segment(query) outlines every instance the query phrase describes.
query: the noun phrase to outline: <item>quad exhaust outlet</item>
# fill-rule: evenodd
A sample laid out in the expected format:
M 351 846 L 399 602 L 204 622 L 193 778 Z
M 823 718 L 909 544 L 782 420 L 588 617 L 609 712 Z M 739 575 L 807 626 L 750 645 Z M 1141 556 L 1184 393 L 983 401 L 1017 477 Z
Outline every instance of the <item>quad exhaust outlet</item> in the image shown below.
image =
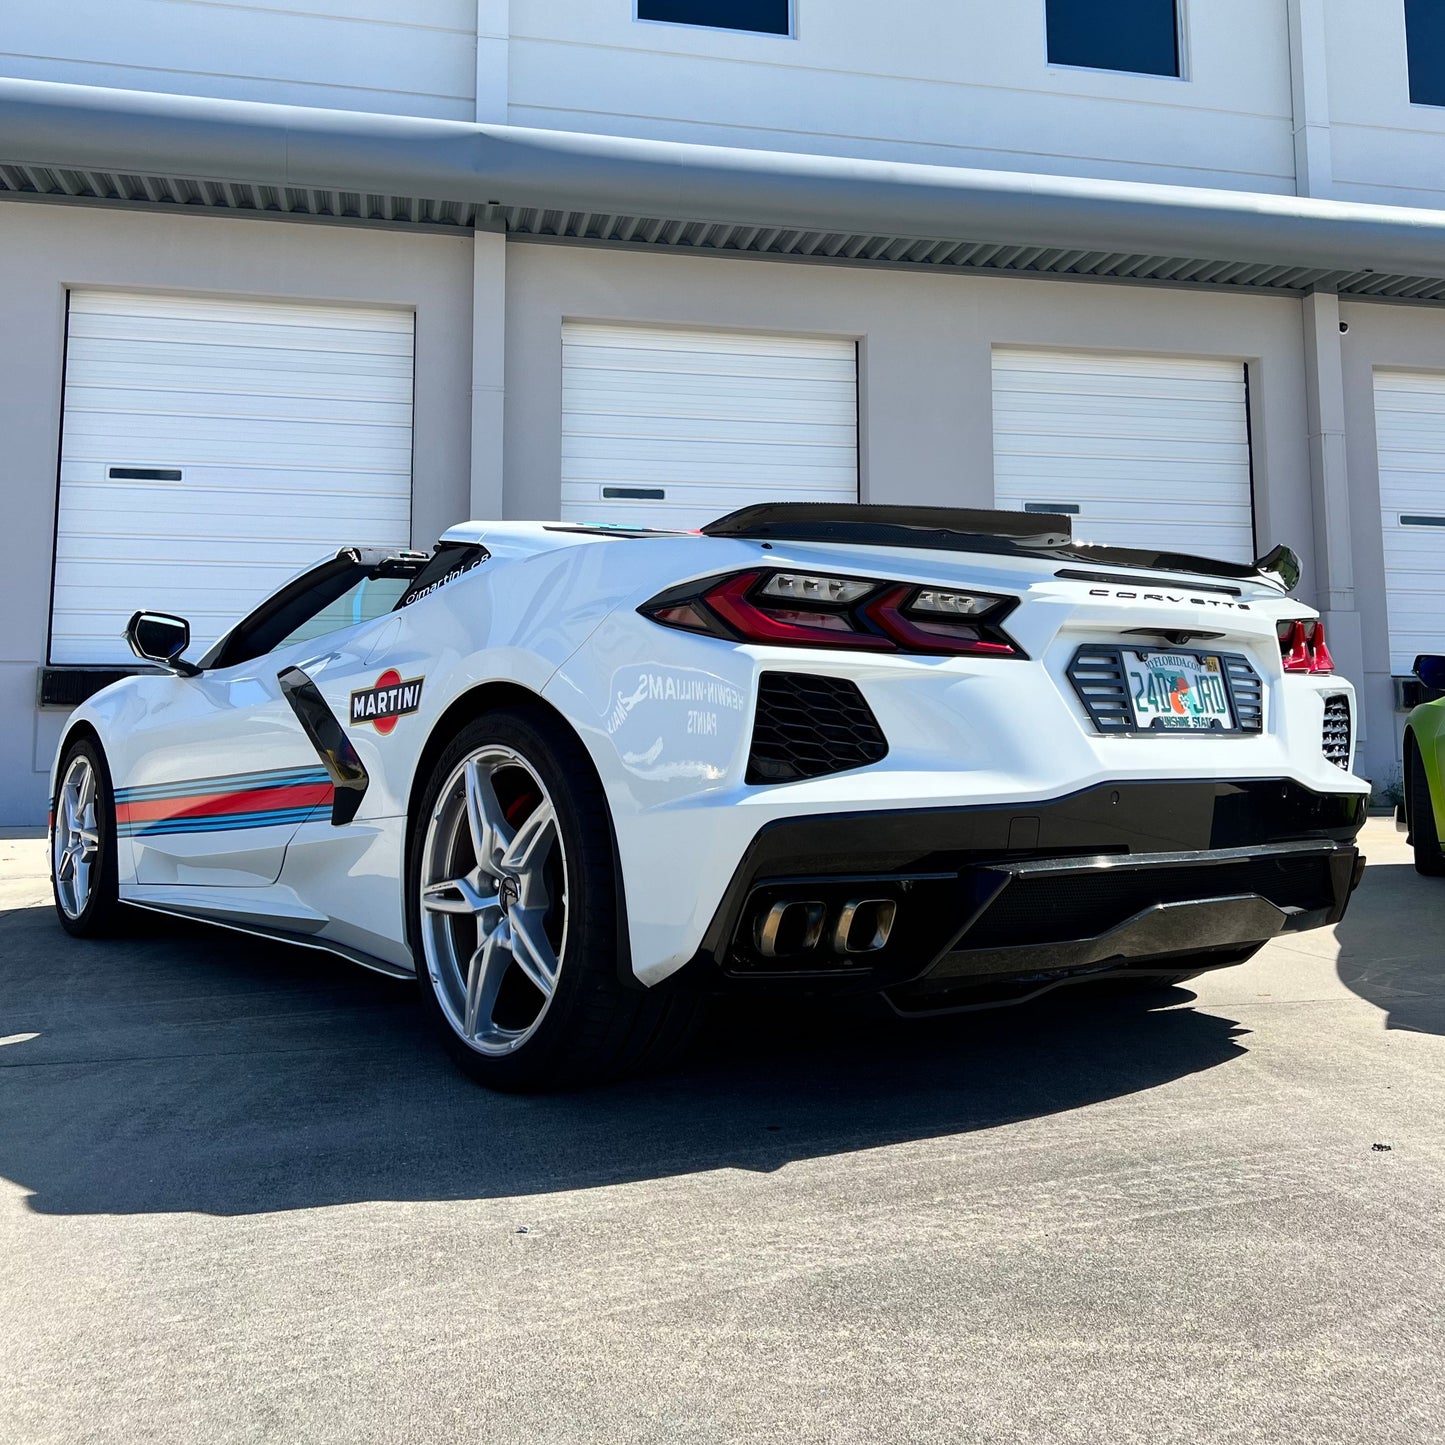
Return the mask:
M 824 901 L 815 899 L 780 899 L 758 912 L 755 921 L 752 940 L 758 954 L 767 959 L 786 959 L 817 953 L 823 947 L 833 955 L 844 957 L 878 952 L 886 946 L 897 918 L 897 904 L 893 899 L 865 898 L 846 900 L 834 913 Z

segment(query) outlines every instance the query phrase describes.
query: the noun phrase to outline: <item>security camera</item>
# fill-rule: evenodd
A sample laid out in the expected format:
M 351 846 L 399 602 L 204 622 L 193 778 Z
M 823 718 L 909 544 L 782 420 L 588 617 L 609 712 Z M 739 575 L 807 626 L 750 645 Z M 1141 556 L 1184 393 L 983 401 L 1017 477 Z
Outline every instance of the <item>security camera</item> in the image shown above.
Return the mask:
M 1339 332 L 1342 334 L 1347 334 L 1350 329 L 1350 324 L 1346 321 L 1339 321 Z

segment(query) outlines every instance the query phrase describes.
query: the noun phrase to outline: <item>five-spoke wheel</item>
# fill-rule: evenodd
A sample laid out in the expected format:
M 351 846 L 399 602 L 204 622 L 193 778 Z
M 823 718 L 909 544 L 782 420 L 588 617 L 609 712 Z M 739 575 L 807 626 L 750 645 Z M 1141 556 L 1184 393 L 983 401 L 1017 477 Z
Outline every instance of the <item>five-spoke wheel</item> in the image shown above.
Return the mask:
M 475 749 L 452 769 L 427 820 L 420 884 L 421 938 L 425 964 L 441 1007 L 460 1038 L 482 1054 L 500 1054 L 515 1050 L 535 1032 L 555 994 L 566 948 L 567 864 L 554 804 L 537 772 L 515 748 L 494 744 Z
M 615 838 L 600 778 L 575 732 L 539 703 L 489 711 L 461 727 L 434 761 L 415 810 L 408 869 L 409 934 L 423 1001 L 454 1059 L 479 1082 L 505 1089 L 550 1088 L 629 1071 L 667 1058 L 686 1037 L 698 1006 L 695 997 L 669 985 L 646 990 L 631 979 Z
M 109 776 L 101 750 L 91 738 L 80 737 L 67 749 L 57 773 L 58 781 L 51 828 L 51 870 L 53 894 L 59 919 L 67 931 L 80 937 L 104 932 L 114 923 L 119 912 L 114 820 Z
M 74 754 L 70 761 L 57 794 L 52 841 L 52 857 L 56 901 L 64 915 L 73 920 L 82 917 L 90 900 L 94 871 L 100 847 L 97 801 L 98 787 L 95 767 L 85 754 Z

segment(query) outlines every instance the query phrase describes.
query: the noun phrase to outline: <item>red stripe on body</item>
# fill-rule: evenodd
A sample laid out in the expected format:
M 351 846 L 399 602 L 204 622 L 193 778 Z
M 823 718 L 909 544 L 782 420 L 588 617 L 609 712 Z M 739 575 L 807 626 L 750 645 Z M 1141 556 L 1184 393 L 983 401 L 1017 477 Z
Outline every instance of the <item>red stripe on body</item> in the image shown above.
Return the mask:
M 332 802 L 334 789 L 330 782 L 289 785 L 238 792 L 199 794 L 191 797 L 169 798 L 118 803 L 116 807 L 118 823 L 131 823 L 186 818 L 200 818 L 323 805 Z

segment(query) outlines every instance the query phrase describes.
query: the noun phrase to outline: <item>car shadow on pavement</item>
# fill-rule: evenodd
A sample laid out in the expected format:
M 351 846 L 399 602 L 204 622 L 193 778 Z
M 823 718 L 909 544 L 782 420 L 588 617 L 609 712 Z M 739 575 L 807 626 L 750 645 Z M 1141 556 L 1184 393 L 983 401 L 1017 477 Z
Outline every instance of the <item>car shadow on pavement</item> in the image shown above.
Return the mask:
M 958 1135 L 1140 1092 L 1241 1056 L 1240 1028 L 1226 1017 L 1158 1005 L 1189 1001 L 1188 990 L 1172 989 L 1151 1002 L 1064 990 L 1050 1003 L 918 1023 L 795 1005 L 766 1014 L 734 1006 L 719 1011 L 693 1053 L 674 1073 L 561 1095 L 505 1096 L 486 1092 L 459 1075 L 423 1024 L 411 985 L 376 977 L 325 955 L 157 917 L 123 940 L 89 944 L 65 938 L 49 909 L 26 908 L 0 918 L 0 1175 L 27 1190 L 31 1209 L 52 1214 L 196 1211 L 223 1216 L 374 1200 L 488 1199 L 608 1185 L 723 1168 L 771 1171 L 790 1162 L 916 1139 Z
M 1386 1028 L 1445 1034 L 1445 879 L 1421 877 L 1409 863 L 1371 864 L 1359 893 L 1335 933 L 1340 952 L 1336 968 L 1342 982 L 1356 994 L 1387 1012 Z

